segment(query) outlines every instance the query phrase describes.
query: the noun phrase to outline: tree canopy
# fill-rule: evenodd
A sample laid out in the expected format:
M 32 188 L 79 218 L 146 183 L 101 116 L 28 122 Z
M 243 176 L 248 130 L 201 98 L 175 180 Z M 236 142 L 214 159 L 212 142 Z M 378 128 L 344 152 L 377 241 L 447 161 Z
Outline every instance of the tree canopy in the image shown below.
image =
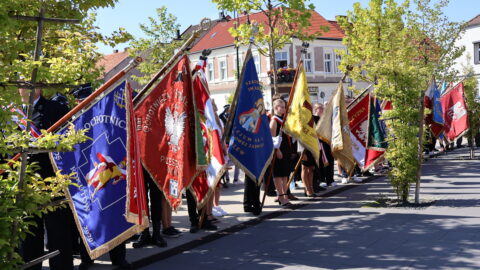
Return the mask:
M 218 5 L 219 9 L 249 14 L 259 12 L 266 16 L 266 22 L 248 21 L 237 25 L 229 30 L 231 34 L 236 40 L 237 45 L 243 44 L 247 45 L 251 43 L 257 46 L 260 53 L 270 58 L 270 69 L 275 71 L 275 51 L 282 48 L 295 37 L 301 40 L 310 40 L 314 38 L 316 34 L 308 34 L 306 30 L 310 25 L 310 19 L 315 7 L 309 0 L 269 0 L 265 1 L 259 0 L 211 0 Z M 277 91 L 277 83 L 276 72 L 273 72 L 273 89 L 276 94 Z M 318 29 L 318 33 L 325 29 Z

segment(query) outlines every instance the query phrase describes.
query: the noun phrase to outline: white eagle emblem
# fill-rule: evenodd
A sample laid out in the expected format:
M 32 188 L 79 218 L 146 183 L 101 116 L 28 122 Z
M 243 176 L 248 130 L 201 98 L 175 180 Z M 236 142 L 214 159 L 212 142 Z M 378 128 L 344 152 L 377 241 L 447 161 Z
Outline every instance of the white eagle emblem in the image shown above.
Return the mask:
M 458 102 L 453 105 L 448 111 L 449 116 L 455 121 L 463 117 L 467 112 L 465 108 L 461 103 L 459 100 Z
M 360 126 L 356 131 L 356 134 L 362 142 L 366 142 L 367 140 L 368 124 L 368 120 L 366 120 L 362 122 Z
M 186 112 L 182 112 L 179 116 L 179 112 L 175 111 L 173 114 L 169 107 L 166 109 L 165 122 L 166 132 L 169 136 L 169 140 L 168 145 L 171 145 L 172 147 L 173 152 L 177 152 L 179 147 L 178 146 L 179 140 L 182 136 L 185 128 L 185 124 Z

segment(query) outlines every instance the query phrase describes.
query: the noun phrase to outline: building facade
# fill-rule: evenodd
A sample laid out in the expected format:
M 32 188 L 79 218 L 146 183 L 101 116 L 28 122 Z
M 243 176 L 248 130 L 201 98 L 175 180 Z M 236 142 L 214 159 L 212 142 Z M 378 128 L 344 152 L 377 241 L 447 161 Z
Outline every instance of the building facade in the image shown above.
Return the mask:
M 313 102 L 323 103 L 328 101 L 344 74 L 338 69 L 342 58 L 338 52 L 348 50 L 342 43 L 344 33 L 335 21 L 328 21 L 316 12 L 312 12 L 311 25 L 307 31 L 315 33 L 323 26 L 329 27 L 329 31 L 322 32 L 313 40 L 308 42 L 306 53 L 301 53 L 303 42 L 296 38 L 275 53 L 275 66 L 277 70 L 281 69 L 287 74 L 291 73 L 296 67 L 300 59 L 304 60 L 304 65 L 307 76 L 310 93 Z M 237 86 L 237 71 L 241 69 L 248 46 L 238 46 L 238 53 L 233 38 L 227 30 L 235 25 L 233 20 L 216 23 L 192 48 L 189 55 L 192 63 L 196 63 L 204 49 L 208 49 L 212 51 L 207 61 L 206 74 L 211 94 L 218 108 L 228 103 Z M 270 59 L 259 53 L 258 49 L 252 46 L 252 53 L 260 80 L 264 89 L 265 104 L 267 108 L 271 108 L 271 96 Z M 278 92 L 282 94 L 288 94 L 292 86 L 292 80 L 279 78 Z M 260 22 L 265 19 L 263 13 L 258 13 L 238 18 L 241 23 L 247 20 Z M 355 86 L 358 90 L 367 86 L 366 82 L 353 82 L 347 78 L 345 85 L 346 90 L 350 86 Z M 345 91 L 351 96 L 350 91 Z
M 465 32 L 460 36 L 456 43 L 456 47 L 464 46 L 465 50 L 462 56 L 458 58 L 454 67 L 454 68 L 460 72 L 462 78 L 468 74 L 463 74 L 463 70 L 462 65 L 472 65 L 474 69 L 474 75 L 479 82 L 480 87 L 480 14 L 479 14 L 468 22 Z M 480 98 L 480 89 L 476 96 Z

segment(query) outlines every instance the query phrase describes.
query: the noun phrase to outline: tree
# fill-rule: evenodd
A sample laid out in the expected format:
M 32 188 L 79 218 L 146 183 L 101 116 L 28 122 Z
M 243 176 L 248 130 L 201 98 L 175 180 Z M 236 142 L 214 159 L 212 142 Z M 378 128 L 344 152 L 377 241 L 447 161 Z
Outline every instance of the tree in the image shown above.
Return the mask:
M 256 46 L 261 54 L 270 58 L 270 69 L 275 72 L 275 51 L 282 48 L 295 37 L 305 41 L 313 39 L 321 30 L 325 31 L 329 29 L 318 29 L 318 33 L 309 34 L 305 31 L 310 25 L 311 12 L 314 11 L 315 6 L 312 4 L 308 4 L 309 0 L 229 0 L 211 0 L 217 4 L 217 8 L 230 11 L 249 13 L 254 12 L 260 12 L 264 14 L 266 18 L 266 23 L 261 22 L 257 22 L 253 20 L 238 25 L 228 30 L 236 40 L 236 45 L 244 44 L 245 45 L 252 43 Z M 273 83 L 272 92 L 276 94 L 278 90 L 277 83 L 277 74 L 273 71 Z
M 156 9 L 157 14 L 157 18 L 149 17 L 150 26 L 144 24 L 140 24 L 141 29 L 147 37 L 135 39 L 131 43 L 132 49 L 129 53 L 133 54 L 137 54 L 145 55 L 144 60 L 137 68 L 145 76 L 132 76 L 134 80 L 138 81 L 141 84 L 145 84 L 150 81 L 153 75 L 160 70 L 167 61 L 173 56 L 175 49 L 181 45 L 181 41 L 175 40 L 177 31 L 180 27 L 175 16 L 167 12 L 167 8 L 164 6 Z
M 362 80 L 376 83 L 375 93 L 379 98 L 392 101 L 393 109 L 383 116 L 388 122 L 391 138 L 386 156 L 391 163 L 393 168 L 388 175 L 399 199 L 404 202 L 408 202 L 410 183 L 417 183 L 415 202 L 419 203 L 420 173 L 421 166 L 423 159 L 423 129 L 424 107 L 423 100 L 425 92 L 434 75 L 445 73 L 446 68 L 452 65 L 454 59 L 459 56 L 460 49 L 452 49 L 454 39 L 459 32 L 459 24 L 451 23 L 443 16 L 441 9 L 449 2 L 442 0 L 432 6 L 432 0 L 414 0 L 415 5 L 412 9 L 408 0 L 399 5 L 393 0 L 371 0 L 368 8 L 362 8 L 358 2 L 354 6 L 354 10 L 345 18 L 340 18 L 339 22 L 345 31 L 346 37 L 343 41 L 348 48 L 348 54 L 343 53 L 342 70 L 352 69 L 349 74 L 356 80 Z
M 112 6 L 117 0 L 68 0 L 64 1 L 48 0 L 39 1 L 17 0 L 5 0 L 0 2 L 0 86 L 2 90 L 0 97 L 0 129 L 2 133 L 0 140 L 0 169 L 4 171 L 0 176 L 0 269 L 17 269 L 22 262 L 21 258 L 15 251 L 26 234 L 31 223 L 27 218 L 37 215 L 41 215 L 59 206 L 52 202 L 52 198 L 62 196 L 71 176 L 59 174 L 55 177 L 43 179 L 35 172 L 39 164 L 31 164 L 26 167 L 25 177 L 21 177 L 18 169 L 21 162 L 15 161 L 11 167 L 7 162 L 10 157 L 22 152 L 37 152 L 68 151 L 76 144 L 87 139 L 82 131 L 71 130 L 65 137 L 42 131 L 45 136 L 33 142 L 28 132 L 20 132 L 13 121 L 9 106 L 21 106 L 17 88 L 23 83 L 19 81 L 20 75 L 30 82 L 33 68 L 38 70 L 35 80 L 37 86 L 42 88 L 47 96 L 55 91 L 68 94 L 72 87 L 87 82 L 96 82 L 101 71 L 94 66 L 101 55 L 96 51 L 95 43 L 100 41 L 111 45 L 129 39 L 129 35 L 120 29 L 111 36 L 101 36 L 94 27 L 95 15 L 87 13 L 93 8 Z M 80 24 L 67 24 L 52 22 L 44 22 L 41 52 L 37 61 L 32 58 L 36 43 L 37 22 L 17 19 L 16 15 L 27 16 L 38 16 L 41 7 L 45 12 L 45 16 L 51 18 L 80 19 Z

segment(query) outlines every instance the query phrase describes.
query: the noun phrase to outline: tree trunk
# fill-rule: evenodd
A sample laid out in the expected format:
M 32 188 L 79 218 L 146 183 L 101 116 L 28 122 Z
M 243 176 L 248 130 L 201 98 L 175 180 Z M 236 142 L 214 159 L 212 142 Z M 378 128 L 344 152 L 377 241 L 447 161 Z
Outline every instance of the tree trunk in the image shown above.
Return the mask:
M 273 95 L 278 93 L 277 78 L 277 73 L 275 65 L 275 50 L 271 43 L 270 45 L 269 43 L 269 47 L 270 55 L 269 53 L 270 59 L 270 68 L 273 72 L 273 83 L 271 86 L 271 94 L 273 97 Z M 273 108 L 273 105 L 272 106 Z
M 420 187 L 421 173 L 423 158 L 423 148 L 424 126 L 424 110 L 425 112 L 424 103 L 424 99 L 425 93 L 423 90 L 420 97 L 420 103 L 419 124 L 419 132 L 418 153 L 418 157 L 417 172 L 416 176 L 415 195 L 415 204 L 419 204 Z

